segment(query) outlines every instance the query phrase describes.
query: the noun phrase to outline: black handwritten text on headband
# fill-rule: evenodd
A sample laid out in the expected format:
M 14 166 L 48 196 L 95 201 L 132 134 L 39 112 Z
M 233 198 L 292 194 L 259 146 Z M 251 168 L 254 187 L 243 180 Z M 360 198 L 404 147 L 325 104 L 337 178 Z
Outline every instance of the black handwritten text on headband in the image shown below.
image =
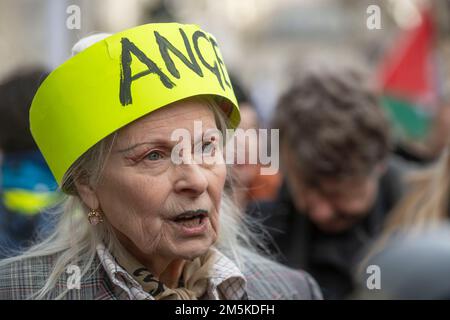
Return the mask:
M 171 89 L 177 85 L 159 67 L 155 62 L 148 57 L 132 42 L 124 36 L 121 40 L 122 49 L 121 54 L 121 65 L 120 88 L 119 98 L 123 107 L 132 103 L 131 86 L 132 82 L 144 76 L 154 74 L 158 76 L 161 82 L 166 88 Z M 227 79 L 223 61 L 219 57 L 217 50 L 217 44 L 213 38 L 198 30 L 192 34 L 192 41 L 194 49 L 200 61 L 204 67 L 215 75 L 222 89 L 225 90 L 224 83 L 230 88 L 232 87 Z M 199 64 L 192 50 L 191 45 L 185 32 L 180 28 L 180 34 L 183 40 L 188 57 L 181 52 L 166 38 L 156 31 L 154 31 L 154 35 L 166 67 L 172 76 L 178 79 L 180 78 L 180 74 L 171 57 L 169 51 L 174 55 L 187 67 L 200 77 L 204 76 Z M 203 56 L 199 48 L 199 39 L 203 38 L 210 43 L 214 52 L 216 59 L 213 64 L 208 63 Z M 141 62 L 146 65 L 147 70 L 137 73 L 133 75 L 131 70 L 132 54 Z

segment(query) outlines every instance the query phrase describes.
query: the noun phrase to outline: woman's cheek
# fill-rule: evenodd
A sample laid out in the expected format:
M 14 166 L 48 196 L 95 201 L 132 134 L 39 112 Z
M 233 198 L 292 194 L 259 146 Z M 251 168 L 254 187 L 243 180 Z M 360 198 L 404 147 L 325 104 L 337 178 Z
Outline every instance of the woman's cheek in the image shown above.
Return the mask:
M 219 220 L 220 222 L 219 215 L 220 215 L 219 208 L 218 208 L 211 217 L 211 223 L 213 230 L 217 233 L 219 229 L 220 225 Z
M 221 164 L 217 164 L 215 170 L 215 175 L 214 180 L 215 186 L 217 186 L 219 194 L 221 194 L 222 193 L 225 182 L 226 177 L 227 169 L 226 165 L 223 163 Z
M 223 191 L 225 183 L 227 169 L 225 164 L 217 164 L 214 171 L 215 171 L 214 176 L 214 181 L 209 184 L 213 186 L 212 194 L 210 195 L 213 202 L 215 208 L 213 216 L 211 218 L 211 225 L 217 236 L 220 227 L 219 223 L 220 219 L 219 219 L 221 203 Z

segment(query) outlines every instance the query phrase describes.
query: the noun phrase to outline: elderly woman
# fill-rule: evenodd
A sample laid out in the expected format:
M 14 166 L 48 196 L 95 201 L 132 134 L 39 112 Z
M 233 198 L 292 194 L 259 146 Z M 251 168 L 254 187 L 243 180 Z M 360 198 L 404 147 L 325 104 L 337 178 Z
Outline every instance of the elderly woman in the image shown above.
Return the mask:
M 289 269 L 262 257 L 255 248 L 263 246 L 230 200 L 231 188 L 218 135 L 207 135 L 212 130 L 223 132 L 228 128 L 235 128 L 239 122 L 239 111 L 220 52 L 213 37 L 196 26 L 171 23 L 143 25 L 99 40 L 64 63 L 50 74 L 36 94 L 30 112 L 31 129 L 34 137 L 61 188 L 67 195 L 56 229 L 51 236 L 19 256 L 0 262 L 0 298 L 7 299 L 320 299 L 321 294 L 314 280 L 306 273 Z M 180 128 L 189 139 L 183 148 L 179 148 L 180 137 L 175 134 Z M 202 161 L 204 155 L 210 161 Z

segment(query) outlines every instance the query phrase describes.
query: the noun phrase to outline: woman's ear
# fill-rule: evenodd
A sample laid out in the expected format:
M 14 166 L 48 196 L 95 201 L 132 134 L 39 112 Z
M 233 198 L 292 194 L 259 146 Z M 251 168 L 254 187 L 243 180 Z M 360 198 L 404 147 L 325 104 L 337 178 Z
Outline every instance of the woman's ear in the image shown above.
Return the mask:
M 92 209 L 97 209 L 99 206 L 99 201 L 95 191 L 93 187 L 89 184 L 89 179 L 86 175 L 82 175 L 82 176 L 75 179 L 75 186 L 80 197 L 86 206 Z

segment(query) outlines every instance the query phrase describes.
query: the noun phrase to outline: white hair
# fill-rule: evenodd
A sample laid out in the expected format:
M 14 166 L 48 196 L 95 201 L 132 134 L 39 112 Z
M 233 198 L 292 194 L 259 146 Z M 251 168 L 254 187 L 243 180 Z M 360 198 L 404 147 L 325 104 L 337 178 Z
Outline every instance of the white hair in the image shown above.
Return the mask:
M 45 239 L 18 256 L 0 261 L 0 267 L 15 262 L 30 258 L 58 254 L 57 258 L 50 275 L 42 288 L 29 297 L 35 299 L 45 299 L 55 286 L 58 279 L 65 271 L 68 265 L 77 263 L 81 268 L 81 276 L 84 277 L 95 261 L 97 245 L 101 243 L 115 255 L 121 255 L 124 249 L 120 244 L 110 223 L 106 221 L 94 227 L 89 224 L 87 217 L 88 209 L 79 196 L 75 187 L 74 182 L 81 174 L 89 176 L 89 183 L 96 185 L 100 179 L 101 173 L 115 140 L 117 133 L 113 133 L 98 143 L 90 149 L 74 163 L 64 176 L 61 188 L 66 195 L 59 212 L 54 215 L 57 222 L 54 232 Z M 245 268 L 244 260 L 251 260 L 254 264 L 266 259 L 261 254 L 267 255 L 269 251 L 266 248 L 267 234 L 257 221 L 251 219 L 240 211 L 232 198 L 232 178 L 230 174 L 231 170 L 227 170 L 227 177 L 221 203 L 219 219 L 220 229 L 215 247 L 234 261 L 243 272 Z M 224 132 L 228 126 L 227 118 L 213 98 L 198 97 L 202 102 L 206 102 L 214 113 L 218 127 Z M 72 50 L 75 54 L 88 47 L 97 41 L 106 38 L 108 34 L 92 35 L 77 42 Z M 56 299 L 62 299 L 69 290 L 65 289 Z

